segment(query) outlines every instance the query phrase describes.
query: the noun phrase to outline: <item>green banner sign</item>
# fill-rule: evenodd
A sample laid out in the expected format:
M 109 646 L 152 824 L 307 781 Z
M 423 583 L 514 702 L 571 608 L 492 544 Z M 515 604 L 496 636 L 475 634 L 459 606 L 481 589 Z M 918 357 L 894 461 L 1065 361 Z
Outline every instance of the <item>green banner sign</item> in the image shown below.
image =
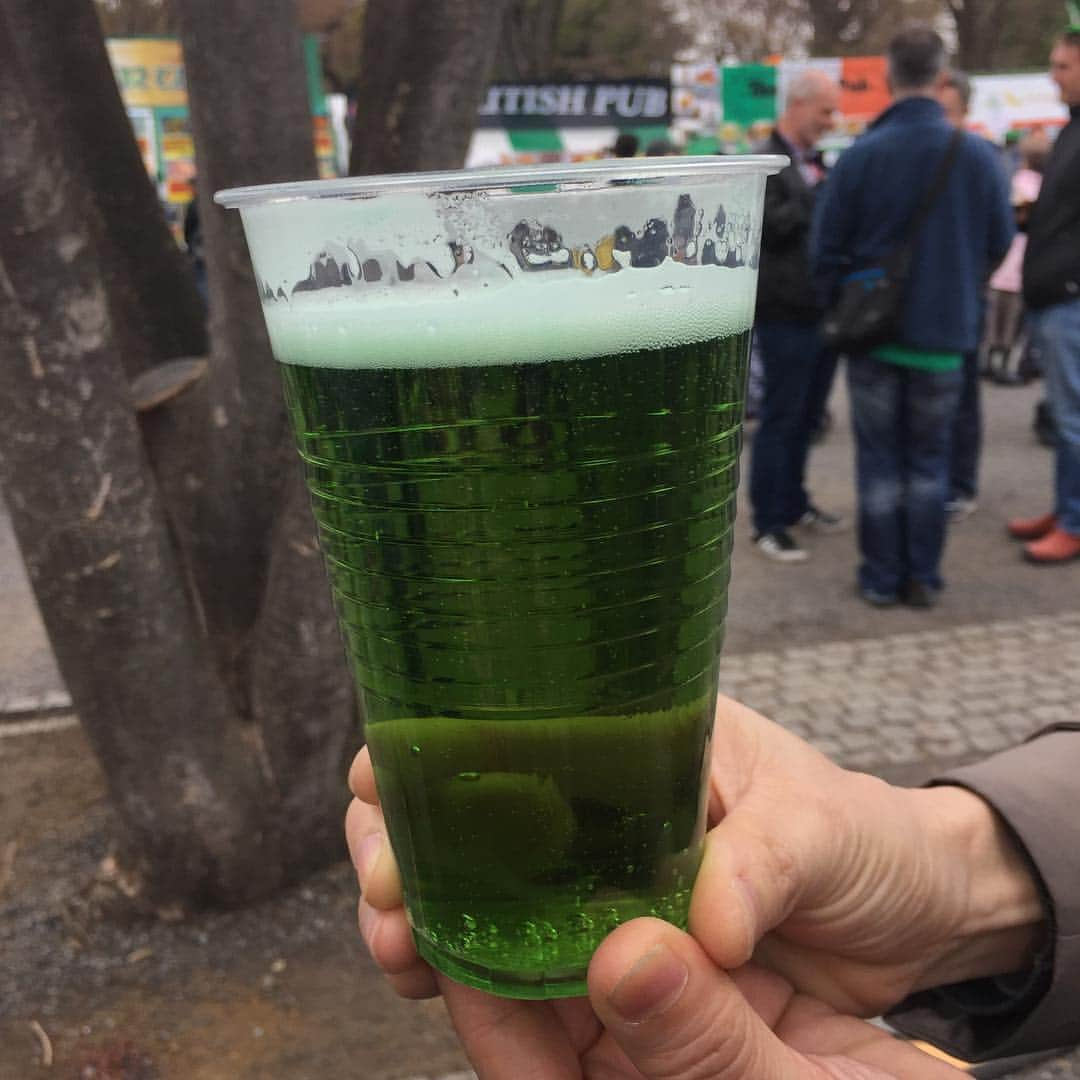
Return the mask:
M 722 68 L 722 97 L 723 121 L 745 127 L 762 120 L 775 120 L 777 115 L 777 69 L 774 65 L 753 64 Z

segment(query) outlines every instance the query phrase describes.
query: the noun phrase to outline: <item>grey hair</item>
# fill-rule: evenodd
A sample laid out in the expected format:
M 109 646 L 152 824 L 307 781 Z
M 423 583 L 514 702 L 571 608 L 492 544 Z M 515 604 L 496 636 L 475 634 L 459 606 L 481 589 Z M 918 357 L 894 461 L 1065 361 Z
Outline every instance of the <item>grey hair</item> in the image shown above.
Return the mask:
M 832 81 L 826 73 L 817 69 L 806 68 L 797 72 L 786 84 L 784 96 L 784 107 L 795 101 L 804 101 L 814 97 L 819 93 L 824 83 Z
M 916 25 L 901 31 L 890 41 L 887 51 L 889 81 L 894 91 L 917 91 L 930 88 L 946 68 L 946 50 L 942 38 L 928 26 Z

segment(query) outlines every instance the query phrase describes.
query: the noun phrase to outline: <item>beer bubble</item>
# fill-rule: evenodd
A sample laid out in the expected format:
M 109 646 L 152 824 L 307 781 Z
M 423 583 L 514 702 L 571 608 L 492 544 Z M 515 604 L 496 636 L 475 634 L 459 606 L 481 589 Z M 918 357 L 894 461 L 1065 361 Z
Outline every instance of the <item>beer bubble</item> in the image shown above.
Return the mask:
M 535 948 L 542 944 L 542 938 L 539 930 L 536 924 L 530 920 L 526 920 L 522 925 L 520 933 L 523 941 L 526 946 Z
M 595 922 L 586 912 L 580 911 L 571 918 L 570 923 L 572 932 L 582 936 L 586 936 L 592 933 L 595 927 Z

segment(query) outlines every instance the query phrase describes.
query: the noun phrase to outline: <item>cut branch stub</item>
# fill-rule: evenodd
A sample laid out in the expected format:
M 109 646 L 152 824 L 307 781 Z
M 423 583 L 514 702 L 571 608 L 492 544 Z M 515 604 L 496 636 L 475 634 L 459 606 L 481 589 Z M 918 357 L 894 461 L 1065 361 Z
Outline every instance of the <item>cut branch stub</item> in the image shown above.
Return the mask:
M 208 370 L 208 361 L 202 357 L 184 357 L 149 368 L 131 381 L 130 386 L 133 405 L 137 413 L 147 413 L 176 398 L 204 378 Z

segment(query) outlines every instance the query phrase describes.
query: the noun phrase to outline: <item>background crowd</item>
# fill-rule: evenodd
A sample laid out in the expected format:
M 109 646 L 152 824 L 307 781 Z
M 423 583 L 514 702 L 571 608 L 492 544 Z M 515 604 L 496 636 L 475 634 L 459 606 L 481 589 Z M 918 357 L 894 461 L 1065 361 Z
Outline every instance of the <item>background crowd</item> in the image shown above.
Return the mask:
M 806 489 L 806 464 L 814 434 L 820 429 L 839 354 L 822 333 L 822 322 L 849 281 L 899 274 L 896 264 L 904 254 L 902 301 L 888 340 L 844 350 L 856 448 L 858 593 L 868 604 L 931 607 L 944 587 L 940 566 L 948 523 L 976 510 L 981 439 L 980 374 L 1006 383 L 1029 378 L 1032 362 L 1044 372 L 1055 454 L 1053 511 L 1007 523 L 1029 561 L 1055 565 L 1080 556 L 1080 338 L 1080 129 L 1080 31 L 1070 28 L 1053 47 L 1051 73 L 1073 117 L 1053 145 L 1041 130 L 1029 134 L 1003 154 L 979 136 L 963 131 L 971 84 L 962 73 L 949 68 L 943 43 L 932 30 L 916 28 L 896 35 L 887 53 L 893 103 L 829 171 L 817 147 L 835 122 L 839 88 L 825 73 L 808 69 L 790 83 L 782 115 L 760 152 L 786 154 L 792 163 L 769 181 L 766 197 L 755 342 L 761 377 L 749 486 L 755 545 L 761 554 L 778 562 L 801 563 L 809 556 L 796 537 L 799 530 L 838 531 L 847 525 L 841 516 L 815 505 Z

